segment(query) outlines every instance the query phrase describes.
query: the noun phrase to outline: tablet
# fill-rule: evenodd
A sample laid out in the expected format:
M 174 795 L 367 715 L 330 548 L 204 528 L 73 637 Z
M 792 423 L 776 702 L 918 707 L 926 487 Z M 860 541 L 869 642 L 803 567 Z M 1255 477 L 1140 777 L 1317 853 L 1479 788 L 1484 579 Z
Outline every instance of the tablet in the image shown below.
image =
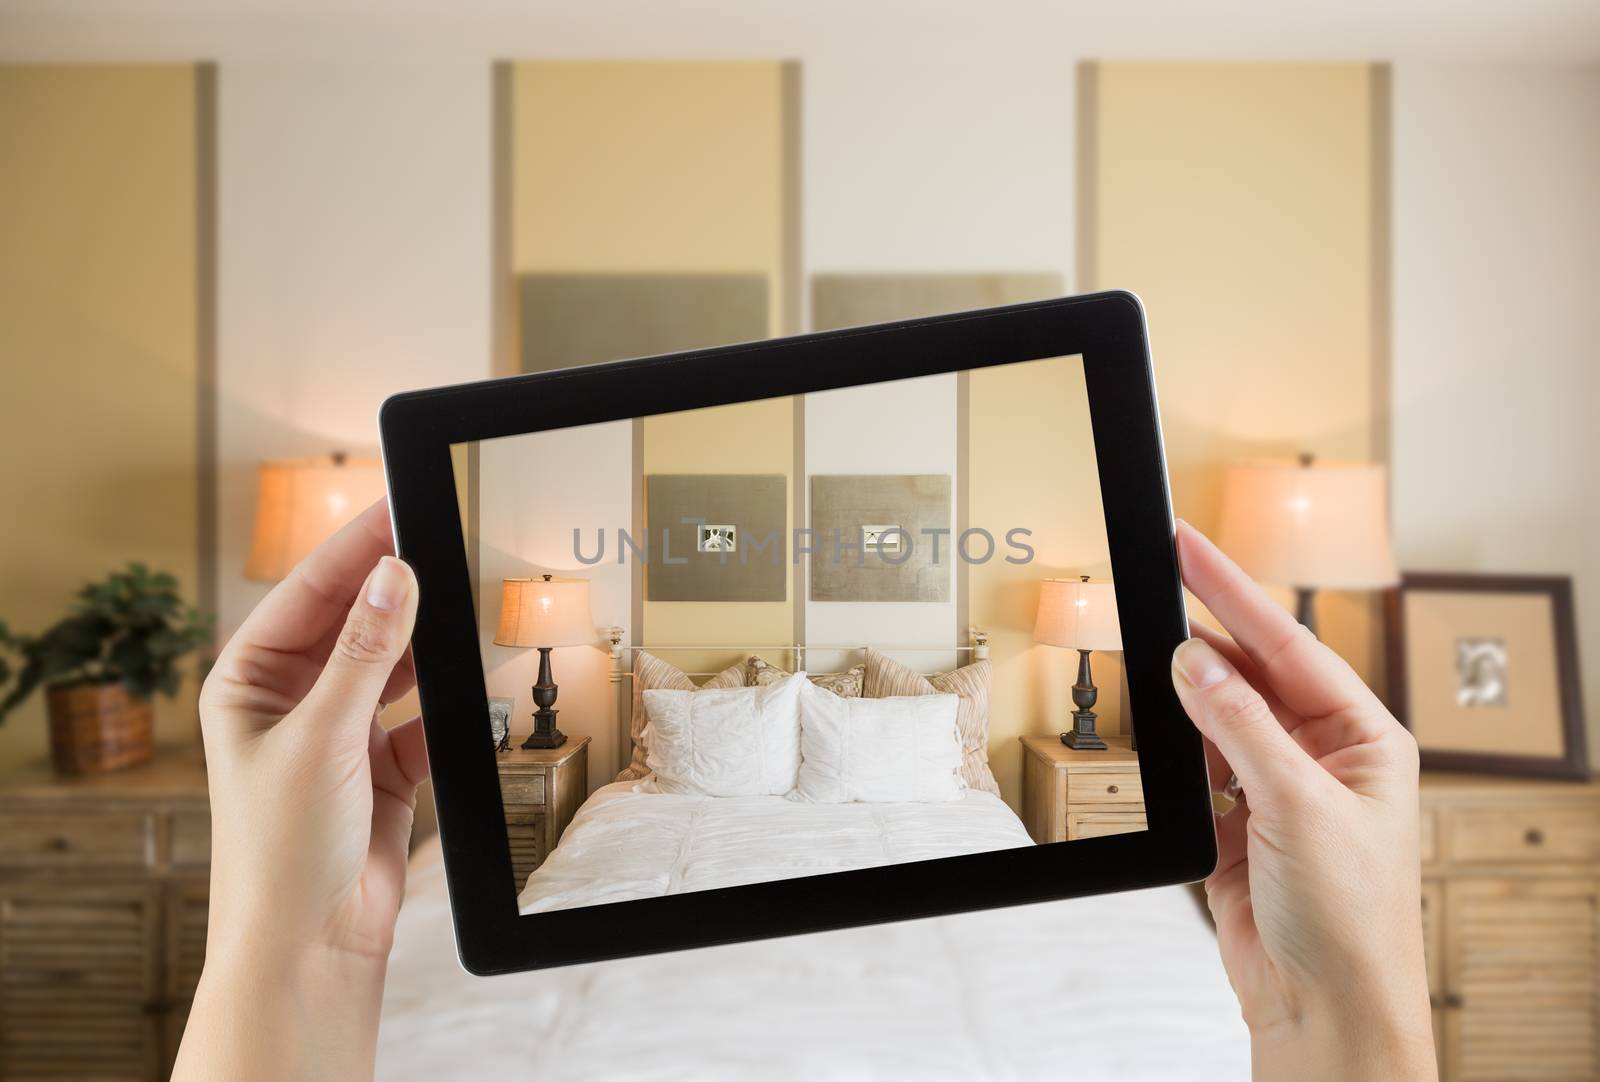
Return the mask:
M 385 402 L 379 420 L 397 547 L 421 583 L 413 649 L 459 956 L 469 972 L 489 974 L 1193 881 L 1212 870 L 1216 850 L 1203 745 L 1170 686 L 1170 655 L 1187 634 L 1144 313 L 1133 294 L 1112 292 L 402 393 Z

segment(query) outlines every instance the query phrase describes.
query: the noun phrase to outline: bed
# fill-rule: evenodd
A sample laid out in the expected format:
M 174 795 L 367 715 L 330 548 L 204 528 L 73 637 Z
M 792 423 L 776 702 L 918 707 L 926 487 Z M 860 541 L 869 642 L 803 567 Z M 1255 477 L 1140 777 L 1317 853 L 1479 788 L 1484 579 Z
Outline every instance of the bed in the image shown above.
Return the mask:
M 390 966 L 378 1052 L 378 1078 L 387 1082 L 426 1082 L 465 1077 L 507 1080 L 948 1079 L 1236 1080 L 1249 1077 L 1247 1036 L 1217 957 L 1214 937 L 1191 896 L 1174 888 L 865 928 L 484 979 L 467 976 L 456 961 L 437 838 L 416 852 Z M 997 799 L 976 792 L 934 817 L 880 804 L 799 809 L 825 813 L 801 853 L 773 854 L 762 868 L 738 868 L 731 852 L 796 809 L 781 798 L 701 798 L 633 792 L 634 785 L 612 785 L 598 791 L 521 896 L 524 909 L 605 901 L 827 869 L 849 859 L 915 859 L 916 846 L 1017 844 L 1018 821 Z M 628 878 L 614 875 L 623 856 L 675 836 L 689 858 L 639 864 Z M 645 823 L 622 837 L 620 823 Z
M 576 814 L 555 851 L 529 879 L 518 897 L 523 914 L 910 861 L 977 853 L 1033 844 L 1019 819 L 997 796 L 971 789 L 960 800 L 944 803 L 863 803 L 809 804 L 778 796 L 718 797 L 659 793 L 647 782 L 617 782 L 597 790 Z

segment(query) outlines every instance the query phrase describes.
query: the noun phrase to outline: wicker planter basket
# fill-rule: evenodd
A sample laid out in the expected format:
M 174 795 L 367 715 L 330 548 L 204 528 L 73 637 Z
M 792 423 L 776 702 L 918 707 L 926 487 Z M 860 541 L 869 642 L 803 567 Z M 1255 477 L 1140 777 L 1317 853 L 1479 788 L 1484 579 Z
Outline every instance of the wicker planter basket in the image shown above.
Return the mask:
M 153 751 L 153 713 L 150 701 L 132 696 L 122 684 L 59 685 L 48 689 L 48 709 L 52 758 L 57 772 L 73 774 L 109 772 L 149 762 Z

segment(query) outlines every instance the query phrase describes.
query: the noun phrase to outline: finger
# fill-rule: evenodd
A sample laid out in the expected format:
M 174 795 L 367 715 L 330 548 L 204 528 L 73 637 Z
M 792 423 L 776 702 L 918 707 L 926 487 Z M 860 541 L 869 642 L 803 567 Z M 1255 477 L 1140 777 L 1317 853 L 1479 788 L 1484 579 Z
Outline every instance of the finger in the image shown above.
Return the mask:
M 1296 744 L 1275 717 L 1264 699 L 1223 655 L 1202 639 L 1191 638 L 1178 646 L 1172 658 L 1173 682 L 1182 704 L 1203 735 L 1216 745 L 1258 810 L 1286 806 L 1297 791 L 1327 777 Z
M 299 653 L 313 648 L 338 626 L 379 558 L 394 553 L 386 500 L 379 500 L 325 541 L 290 572 L 253 611 L 233 637 L 225 651 L 247 646 L 265 650 Z
M 342 630 L 318 680 L 291 718 L 311 719 L 317 731 L 342 740 L 365 742 L 382 692 L 406 648 L 414 623 L 417 601 L 416 581 L 410 567 L 393 556 L 384 556 L 373 569 L 350 609 Z
M 380 703 L 385 706 L 394 703 L 414 688 L 416 684 L 416 678 L 412 651 L 408 648 L 396 665 L 380 697 Z
M 1238 645 L 1224 634 L 1204 625 L 1191 623 L 1191 632 L 1194 637 L 1201 638 L 1220 652 L 1261 695 L 1286 731 L 1293 735 L 1303 723 L 1304 719 L 1290 710 L 1284 705 L 1253 663 Z
M 375 789 L 385 792 L 414 805 L 417 787 L 428 778 L 429 768 L 421 720 L 415 717 L 386 731 L 374 717 L 369 735 L 372 780 Z
M 1277 604 L 1214 544 L 1186 522 L 1179 521 L 1177 532 L 1178 552 L 1184 583 L 1226 628 L 1286 707 L 1304 717 L 1319 717 L 1343 711 L 1370 713 L 1373 706 L 1382 710 L 1375 697 L 1350 667 Z

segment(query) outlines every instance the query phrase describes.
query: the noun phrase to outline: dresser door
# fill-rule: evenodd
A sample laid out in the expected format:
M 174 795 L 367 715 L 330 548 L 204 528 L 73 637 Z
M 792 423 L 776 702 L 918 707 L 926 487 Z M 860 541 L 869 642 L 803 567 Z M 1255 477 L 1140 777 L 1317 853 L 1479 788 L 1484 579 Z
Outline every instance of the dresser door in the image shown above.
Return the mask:
M 1450 882 L 1445 896 L 1446 948 L 1446 1077 L 1453 1082 L 1555 1082 L 1589 1082 L 1600 1077 L 1600 890 L 1592 880 L 1508 879 Z
M 0 883 L 0 1077 L 10 1082 L 68 1078 L 106 1082 L 137 1082 L 157 1076 L 161 1066 L 158 1032 L 161 1003 L 156 985 L 154 946 L 159 935 L 159 896 L 156 888 L 144 884 L 88 886 L 36 883 Z
M 204 880 L 170 882 L 164 891 L 165 949 L 165 973 L 163 1055 L 166 1076 L 170 1074 L 177 1050 L 199 980 L 205 954 L 208 908 L 208 883 Z

